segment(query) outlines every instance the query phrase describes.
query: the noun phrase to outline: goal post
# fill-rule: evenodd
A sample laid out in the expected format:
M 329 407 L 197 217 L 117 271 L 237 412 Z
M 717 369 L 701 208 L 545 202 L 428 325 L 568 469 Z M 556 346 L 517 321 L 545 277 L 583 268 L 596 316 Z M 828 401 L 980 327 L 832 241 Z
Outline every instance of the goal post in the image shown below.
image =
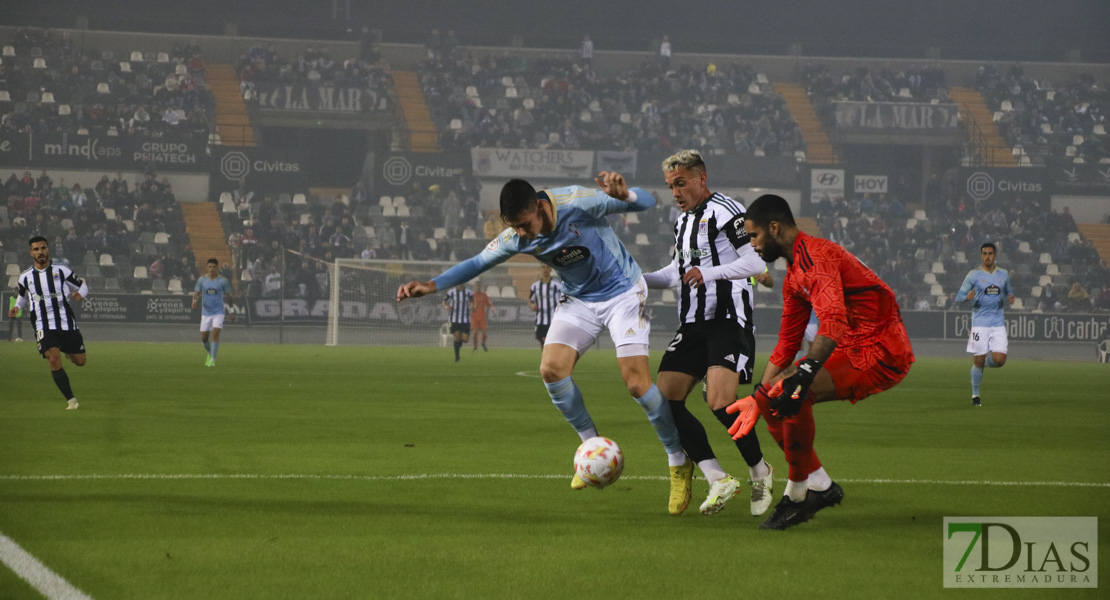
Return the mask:
M 450 346 L 448 311 L 442 306 L 446 289 L 419 299 L 410 299 L 398 304 L 395 300 L 398 286 L 413 280 L 427 281 L 451 267 L 455 263 L 348 259 L 336 259 L 330 272 L 331 282 L 327 345 L 434 346 Z M 481 290 L 489 295 L 493 308 L 487 317 L 490 347 L 539 348 L 534 336 L 535 313 L 528 306 L 529 285 L 539 278 L 539 263 L 511 261 L 492 268 L 466 284 L 469 289 L 475 289 L 475 281 L 480 281 Z

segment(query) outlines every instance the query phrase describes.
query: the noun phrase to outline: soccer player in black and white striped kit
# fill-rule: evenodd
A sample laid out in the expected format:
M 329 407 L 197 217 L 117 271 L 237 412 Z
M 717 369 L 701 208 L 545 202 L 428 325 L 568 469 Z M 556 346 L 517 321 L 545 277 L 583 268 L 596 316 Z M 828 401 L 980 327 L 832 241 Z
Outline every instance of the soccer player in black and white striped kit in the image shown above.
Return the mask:
M 716 459 L 703 426 L 686 407 L 685 400 L 698 382 L 706 378 L 708 405 L 726 430 L 736 419 L 724 411 L 734 401 L 739 383 L 751 384 L 755 350 L 754 328 L 752 322 L 753 291 L 748 278 L 760 275 L 767 269 L 763 260 L 751 249 L 744 225 L 744 208 L 739 202 L 708 189 L 706 167 L 698 151 L 684 149 L 663 161 L 664 176 L 681 213 L 674 226 L 675 257 L 669 266 L 644 276 L 650 288 L 677 288 L 680 326 L 659 365 L 658 385 L 668 400 L 685 450 L 711 484 L 709 495 L 701 507 L 702 514 L 713 514 L 722 509 L 727 501 L 740 492 L 740 482 L 726 473 Z M 770 507 L 773 471 L 764 460 L 757 440 L 736 444 L 749 467 L 752 515 L 760 515 Z
M 30 253 L 34 262 L 34 266 L 18 276 L 16 305 L 9 310 L 9 317 L 13 318 L 23 309 L 30 309 L 40 354 L 48 360 L 54 382 L 67 400 L 67 410 L 77 409 L 79 404 L 71 388 L 68 376 L 62 366 L 61 353 L 65 354 L 76 367 L 84 366 L 86 362 L 86 353 L 82 336 L 75 321 L 67 296 L 78 302 L 88 295 L 88 287 L 83 281 L 77 278 L 68 266 L 52 264 L 48 241 L 40 235 L 29 239 Z
M 443 306 L 449 310 L 450 324 L 450 331 L 453 335 L 453 344 L 456 363 L 460 360 L 459 352 L 462 345 L 468 341 L 471 327 L 471 312 L 475 307 L 474 293 L 466 288 L 465 284 L 460 284 L 446 293 Z
M 552 317 L 557 307 L 562 294 L 562 289 L 559 283 L 551 279 L 552 268 L 544 263 L 540 268 L 540 279 L 531 285 L 529 296 L 529 306 L 536 314 L 535 339 L 539 342 L 542 350 L 550 326 Z

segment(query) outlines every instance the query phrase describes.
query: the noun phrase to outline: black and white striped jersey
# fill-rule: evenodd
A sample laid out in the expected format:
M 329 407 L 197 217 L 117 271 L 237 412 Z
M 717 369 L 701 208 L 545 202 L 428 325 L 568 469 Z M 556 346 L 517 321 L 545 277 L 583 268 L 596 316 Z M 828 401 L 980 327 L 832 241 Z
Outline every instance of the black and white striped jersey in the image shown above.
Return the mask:
M 546 284 L 541 281 L 537 281 L 532 284 L 530 288 L 529 301 L 535 304 L 538 308 L 535 325 L 550 325 L 552 316 L 562 295 L 562 290 L 560 285 L 556 280 L 552 280 Z
M 77 278 L 69 267 L 61 264 L 51 263 L 45 270 L 38 270 L 33 267 L 19 274 L 17 288 L 17 305 L 30 311 L 34 326 L 37 331 L 70 331 L 78 329 L 71 306 L 68 300 L 74 291 L 80 292 L 83 297 L 88 295 L 87 285 L 81 280 Z
M 456 288 L 452 288 L 446 292 L 445 303 L 448 307 L 450 315 L 450 322 L 454 324 L 470 324 L 471 308 L 474 302 L 474 292 L 468 288 L 461 291 Z
M 730 319 L 747 326 L 751 321 L 753 294 L 748 277 L 762 273 L 767 266 L 751 247 L 744 223 L 744 207 L 733 199 L 715 192 L 694 210 L 682 213 L 674 225 L 675 255 L 670 265 L 656 272 L 644 274 L 650 288 L 676 287 L 678 294 L 678 309 L 680 322 L 692 323 L 718 319 Z M 682 277 L 696 266 L 701 272 L 705 285 L 692 287 L 682 282 Z

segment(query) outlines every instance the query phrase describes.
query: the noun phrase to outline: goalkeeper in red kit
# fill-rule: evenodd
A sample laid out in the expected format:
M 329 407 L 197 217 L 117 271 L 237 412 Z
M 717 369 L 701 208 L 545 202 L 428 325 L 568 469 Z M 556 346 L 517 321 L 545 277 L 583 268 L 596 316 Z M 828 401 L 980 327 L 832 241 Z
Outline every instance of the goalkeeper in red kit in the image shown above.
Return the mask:
M 784 496 L 760 528 L 784 530 L 809 520 L 821 509 L 841 503 L 844 491 L 829 477 L 813 449 L 815 426 L 812 407 L 815 403 L 836 400 L 857 401 L 895 386 L 905 377 L 915 359 L 892 289 L 853 255 L 834 242 L 810 236 L 797 228 L 789 204 L 781 197 L 765 194 L 749 206 L 744 223 L 753 249 L 768 263 L 784 257 L 789 265 L 783 284 L 783 307 L 779 339 L 753 395 L 733 403 L 727 412 L 740 414 L 729 432 L 737 439 L 749 434 L 761 414 L 773 438 L 784 451 L 790 469 Z M 811 312 L 815 312 L 821 325 L 806 357 L 791 365 L 800 346 Z

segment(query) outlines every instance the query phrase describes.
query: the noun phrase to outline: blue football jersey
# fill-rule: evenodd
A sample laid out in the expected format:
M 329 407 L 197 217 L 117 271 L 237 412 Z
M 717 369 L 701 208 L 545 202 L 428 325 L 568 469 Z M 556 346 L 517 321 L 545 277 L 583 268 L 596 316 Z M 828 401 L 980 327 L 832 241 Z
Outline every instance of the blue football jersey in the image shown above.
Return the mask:
M 232 288 L 228 280 L 224 276 L 219 276 L 215 279 L 210 279 L 206 276 L 201 276 L 198 280 L 194 291 L 200 292 L 202 303 L 202 316 L 212 316 L 219 315 L 224 313 L 224 303 L 225 295 L 232 293 Z
M 972 326 L 989 327 L 1005 326 L 1004 309 L 1008 304 L 1008 299 L 1012 292 L 1008 270 L 996 267 L 994 273 L 989 273 L 978 267 L 968 273 L 957 294 L 957 301 L 962 302 L 967 302 L 966 297 L 974 288 L 975 294 L 973 299 Z
M 590 302 L 609 300 L 630 289 L 641 276 L 641 270 L 605 219 L 610 214 L 648 210 L 656 204 L 654 198 L 643 188 L 630 188 L 636 196 L 635 202 L 625 202 L 609 196 L 603 192 L 577 186 L 540 191 L 541 196 L 551 201 L 553 209 L 554 229 L 531 240 L 521 238 L 512 228 L 504 230 L 478 255 L 454 267 L 433 280 L 440 291 L 463 282 L 519 253 L 531 254 L 557 272 L 562 283 L 563 294 Z

